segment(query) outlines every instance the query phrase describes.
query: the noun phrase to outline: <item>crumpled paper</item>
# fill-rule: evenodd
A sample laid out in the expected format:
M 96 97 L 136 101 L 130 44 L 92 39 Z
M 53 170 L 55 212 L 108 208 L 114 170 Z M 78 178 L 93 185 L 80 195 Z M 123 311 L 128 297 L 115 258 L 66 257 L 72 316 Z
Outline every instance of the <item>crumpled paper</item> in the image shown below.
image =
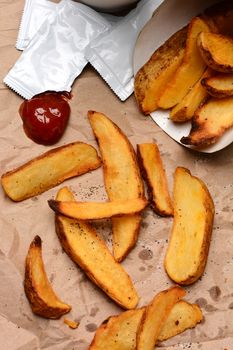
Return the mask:
M 0 330 L 1 350 L 87 350 L 96 329 L 107 317 L 123 311 L 88 279 L 85 275 L 69 258 L 62 250 L 54 229 L 54 213 L 48 208 L 47 200 L 54 197 L 62 184 L 39 196 L 17 203 L 11 202 L 0 189 L 0 311 Z M 148 117 L 142 116 L 138 110 L 133 95 L 125 103 L 121 103 L 92 68 L 86 68 L 74 85 L 71 106 L 72 112 L 69 125 L 62 139 L 56 146 L 79 140 L 97 146 L 87 119 L 87 113 L 89 109 L 103 112 L 119 125 L 127 135 L 134 146 L 138 143 L 154 141 L 158 144 L 167 174 L 170 190 L 172 190 L 174 169 L 178 166 L 184 166 L 206 183 L 213 197 L 216 209 L 214 227 L 207 266 L 203 277 L 193 285 L 186 287 L 187 293 L 186 300 L 198 303 L 203 310 L 204 320 L 199 326 L 158 345 L 168 350 L 199 349 L 233 350 L 233 247 L 232 222 L 233 184 L 232 178 L 233 162 L 233 145 L 210 156 L 186 149 L 171 139 Z M 163 263 L 173 219 L 158 217 L 149 207 L 144 213 L 138 243 L 122 264 L 132 278 L 141 298 L 139 306 L 147 304 L 156 293 L 172 285 L 163 268 Z M 66 302 L 72 305 L 72 311 L 65 318 L 80 321 L 80 326 L 75 330 L 68 328 L 61 320 L 46 320 L 33 314 L 23 291 L 24 264 L 29 244 L 37 233 L 43 239 L 43 255 L 46 271 L 56 293 Z M 52 148 L 35 144 L 25 136 L 18 110 L 22 99 L 0 83 L 0 126 L 1 130 L 0 167 L 1 174 Z M 20 53 L 15 50 L 14 46 L 24 0 L 1 2 L 0 21 L 0 54 L 1 60 L 0 73 L 1 81 Z M 92 172 L 64 182 L 72 188 L 79 200 L 103 200 L 107 198 L 104 188 L 102 168 Z M 111 246 L 110 220 L 95 223 L 97 231 L 106 239 L 107 245 Z

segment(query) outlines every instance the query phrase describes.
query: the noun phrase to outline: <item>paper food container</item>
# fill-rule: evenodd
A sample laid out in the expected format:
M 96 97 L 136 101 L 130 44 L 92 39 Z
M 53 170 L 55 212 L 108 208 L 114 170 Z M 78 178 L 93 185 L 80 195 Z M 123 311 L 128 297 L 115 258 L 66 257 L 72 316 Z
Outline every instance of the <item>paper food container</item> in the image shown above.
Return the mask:
M 188 24 L 191 19 L 213 4 L 220 1 L 206 0 L 207 1 L 198 0 L 168 0 L 163 2 L 155 12 L 150 21 L 145 25 L 138 38 L 135 46 L 134 57 L 134 76 L 141 67 L 145 64 L 156 49 L 160 46 L 173 34 L 187 24 Z M 181 144 L 180 140 L 182 136 L 188 136 L 191 126 L 191 122 L 177 124 L 172 122 L 169 118 L 169 111 L 158 110 L 150 114 L 152 118 L 158 126 L 164 130 L 168 135 Z M 215 144 L 197 149 L 193 146 L 182 145 L 186 147 L 196 149 L 201 152 L 212 153 L 221 150 L 233 142 L 233 128 L 225 132 L 225 133 Z

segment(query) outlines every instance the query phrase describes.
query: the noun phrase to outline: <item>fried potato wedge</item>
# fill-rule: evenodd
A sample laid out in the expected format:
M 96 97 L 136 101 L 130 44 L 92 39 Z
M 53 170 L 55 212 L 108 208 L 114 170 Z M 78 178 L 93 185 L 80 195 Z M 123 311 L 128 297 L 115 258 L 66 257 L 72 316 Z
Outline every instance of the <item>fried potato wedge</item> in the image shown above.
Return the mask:
M 203 274 L 207 260 L 209 248 L 212 232 L 212 228 L 214 216 L 214 205 L 210 194 L 205 184 L 199 179 L 191 175 L 190 171 L 184 168 L 178 167 L 175 172 L 174 185 L 174 220 L 170 239 L 165 259 L 165 269 L 169 277 L 178 284 L 188 285 L 194 282 Z
M 112 299 L 123 308 L 128 309 L 134 309 L 139 301 L 137 293 L 129 276 L 120 264 L 115 261 L 105 243 L 98 235 L 94 228 L 89 224 L 83 221 L 74 220 L 61 215 L 56 215 L 55 218 L 56 232 L 63 248 L 69 257 L 77 264 L 81 267 L 88 277 Z M 56 199 L 60 201 L 73 201 L 75 196 L 65 187 L 58 192 Z
M 138 72 L 135 77 L 134 90 L 136 100 L 141 111 L 145 114 L 149 114 L 158 108 L 158 100 L 161 93 L 165 88 L 166 85 L 172 77 L 177 69 L 180 65 L 183 59 L 185 51 L 185 47 L 187 36 L 187 31 L 188 27 L 185 27 L 174 34 L 161 46 L 155 51 L 149 60 Z
M 76 142 L 61 147 L 55 148 L 45 153 L 14 170 L 8 172 L 2 175 L 1 180 L 2 186 L 6 194 L 14 201 L 20 201 L 37 195 L 42 193 L 68 179 L 85 173 L 100 167 L 101 161 L 97 154 L 95 148 L 88 144 L 80 142 Z
M 147 200 L 142 198 L 136 198 L 136 199 L 107 202 L 80 202 L 70 201 L 66 202 L 53 200 L 48 201 L 50 207 L 56 212 L 66 216 L 80 220 L 93 220 L 109 218 L 116 216 L 120 216 L 132 214 L 140 212 L 144 209 L 147 204 Z
M 197 41 L 200 52 L 203 59 L 210 68 L 219 72 L 228 73 L 233 73 L 233 37 L 224 36 L 220 34 L 207 32 L 202 32 L 198 37 Z
M 56 319 L 60 318 L 64 314 L 68 313 L 71 309 L 71 306 L 61 301 L 54 292 L 45 272 L 44 264 L 42 258 L 42 242 L 40 237 L 36 236 L 30 245 L 28 253 L 26 258 L 25 271 L 24 287 L 25 293 L 29 301 L 32 311 L 36 314 L 41 316 L 45 318 Z
M 174 305 L 186 294 L 184 290 L 178 286 L 174 286 L 167 290 L 161 292 L 155 296 L 150 304 L 146 307 L 142 317 L 141 322 L 138 328 L 136 336 L 136 350 L 153 350 L 156 343 L 159 337 L 159 335 Z
M 204 20 L 198 17 L 192 19 L 189 25 L 186 44 L 185 53 L 183 60 L 181 64 L 178 68 L 173 76 L 167 84 L 158 101 L 158 106 L 164 109 L 170 108 L 174 106 L 182 100 L 188 92 L 191 87 L 199 80 L 203 73 L 206 67 L 206 64 L 203 59 L 197 46 L 197 38 L 201 32 L 207 32 L 210 30 L 207 24 Z
M 181 142 L 184 144 L 199 146 L 209 145 L 215 143 L 225 131 L 233 126 L 233 96 L 221 99 L 211 98 L 196 111 L 192 120 L 192 126 L 189 135 L 181 138 Z
M 97 330 L 93 340 L 88 350 L 104 350 L 108 349 L 115 350 L 136 350 L 136 333 L 142 319 L 145 308 L 126 311 L 116 316 L 113 316 L 104 321 L 101 326 Z M 200 308 L 194 304 L 190 304 L 185 301 L 181 300 L 174 305 L 158 337 L 158 341 L 162 341 L 181 333 L 187 329 L 195 327 L 202 319 L 202 314 Z
M 130 142 L 124 133 L 120 130 L 118 126 L 111 121 L 108 117 L 101 113 L 90 111 L 89 110 L 88 115 L 90 123 L 99 146 L 103 162 L 104 179 L 106 191 L 110 201 L 123 200 L 129 200 L 137 198 L 144 198 L 144 190 L 143 183 L 137 161 L 135 152 Z M 113 243 L 113 252 L 115 259 L 119 262 L 123 260 L 136 243 L 140 227 L 141 219 L 141 214 L 136 214 L 112 219 Z
M 219 75 L 209 77 L 202 80 L 202 84 L 208 93 L 214 97 L 218 98 L 222 98 L 226 97 L 233 96 L 233 74 L 226 74 L 222 73 L 224 74 L 217 74 Z
M 212 74 L 212 70 L 210 69 L 206 69 L 202 76 L 200 78 L 195 84 L 188 92 L 182 100 L 175 106 L 174 106 L 170 112 L 170 119 L 174 122 L 184 122 L 190 120 L 193 116 L 195 112 L 200 105 L 202 103 L 206 100 L 208 96 L 208 92 L 207 90 L 202 84 L 203 79 L 204 79 L 208 77 Z
M 148 186 L 148 191 L 151 203 L 154 210 L 158 215 L 165 216 L 173 216 L 173 207 L 170 196 L 165 172 L 160 155 L 158 147 L 155 143 L 146 143 L 137 145 L 137 152 L 140 166 L 141 166 L 143 176 Z
M 224 0 L 226 1 L 221 1 L 211 6 L 204 11 L 204 16 L 208 23 L 211 27 L 211 31 L 215 31 L 216 28 L 218 32 L 222 34 L 229 35 L 233 35 L 233 25 L 232 27 L 233 19 L 233 2 L 228 0 Z

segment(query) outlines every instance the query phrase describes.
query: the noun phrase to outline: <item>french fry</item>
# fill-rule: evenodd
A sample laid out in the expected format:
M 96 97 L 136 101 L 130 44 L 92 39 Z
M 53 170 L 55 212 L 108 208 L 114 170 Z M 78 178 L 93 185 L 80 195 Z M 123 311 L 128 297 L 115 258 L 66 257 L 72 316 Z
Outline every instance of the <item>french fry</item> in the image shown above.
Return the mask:
M 150 304 L 146 307 L 142 317 L 141 322 L 138 328 L 136 336 L 136 350 L 153 350 L 156 343 L 159 337 L 161 331 L 165 324 L 170 312 L 176 303 L 185 295 L 185 291 L 181 288 L 176 286 L 161 292 L 155 296 Z
M 25 271 L 24 287 L 25 293 L 29 301 L 32 311 L 36 314 L 41 316 L 45 318 L 56 319 L 60 318 L 63 314 L 67 313 L 71 310 L 71 306 L 61 301 L 54 292 L 51 285 L 48 280 L 45 270 L 44 265 L 42 258 L 42 244 L 40 236 L 36 236 L 30 245 L 28 253 L 26 258 Z
M 174 220 L 170 239 L 165 259 L 165 269 L 169 277 L 178 284 L 188 285 L 195 282 L 203 273 L 206 265 L 211 238 L 214 215 L 214 205 L 210 194 L 206 186 L 201 180 L 196 177 L 192 176 L 188 169 L 178 167 L 175 172 L 174 185 Z
M 206 69 L 201 77 L 189 91 L 185 97 L 175 106 L 174 106 L 170 112 L 170 119 L 174 122 L 184 122 L 190 120 L 193 116 L 198 107 L 206 100 L 208 96 L 208 92 L 206 88 L 202 85 L 203 80 L 207 79 L 212 73 L 212 69 Z
M 101 166 L 101 161 L 97 154 L 95 148 L 90 145 L 80 142 L 75 143 L 71 143 L 51 150 L 26 163 L 18 168 L 2 175 L 1 180 L 2 186 L 6 194 L 14 201 L 20 201 L 35 196 L 44 192 L 66 180 L 72 177 L 78 176 Z
M 118 216 L 131 215 L 140 212 L 144 209 L 147 204 L 146 199 L 140 198 L 136 198 L 136 199 L 107 202 L 79 202 L 69 201 L 67 202 L 51 200 L 48 201 L 50 207 L 56 212 L 66 216 L 80 220 L 93 220 L 109 218 Z
M 148 186 L 148 191 L 149 195 L 154 211 L 158 214 L 162 216 L 169 216 L 173 215 L 173 208 L 171 200 L 169 193 L 167 181 L 166 176 L 161 159 L 159 150 L 156 144 L 150 143 L 145 144 L 141 144 L 137 145 L 137 151 L 138 155 L 139 163 L 141 167 L 143 176 Z
M 207 24 L 204 20 L 198 17 L 192 19 L 189 25 L 186 45 L 184 58 L 181 64 L 160 95 L 158 102 L 158 106 L 164 109 L 170 108 L 174 106 L 181 101 L 188 92 L 191 87 L 198 81 L 206 68 L 206 64 L 202 58 L 202 57 L 197 46 L 197 41 L 198 35 L 202 32 L 207 32 L 210 30 Z
M 145 307 L 140 309 L 126 311 L 116 316 L 112 316 L 102 323 L 102 324 L 97 330 L 93 340 L 88 350 L 104 350 L 108 349 L 115 350 L 136 350 L 136 333 L 142 319 Z M 163 341 L 183 332 L 187 329 L 195 327 L 202 319 L 202 313 L 199 307 L 195 304 L 190 304 L 183 300 L 179 300 L 173 307 L 159 335 L 158 340 L 159 342 Z
M 161 46 L 155 51 L 149 60 L 138 72 L 135 77 L 134 90 L 136 100 L 141 111 L 145 114 L 149 114 L 158 108 L 158 99 L 161 93 L 165 88 L 166 85 L 172 77 L 177 69 L 180 65 L 183 59 L 185 51 L 185 47 L 187 36 L 187 26 L 174 34 Z
M 138 296 L 136 291 L 130 278 L 121 265 L 115 261 L 104 241 L 99 236 L 93 227 L 89 224 L 83 221 L 74 220 L 61 215 L 56 215 L 55 218 L 56 232 L 63 248 L 69 257 L 85 272 L 87 276 L 113 300 L 125 309 L 131 309 L 135 308 L 138 302 Z M 74 201 L 74 196 L 66 187 L 58 191 L 56 199 L 59 201 Z
M 233 96 L 221 99 L 211 98 L 205 103 L 197 109 L 192 120 L 192 126 L 189 135 L 181 138 L 181 142 L 188 145 L 201 146 L 209 145 L 215 143 L 225 131 L 233 126 Z
M 110 201 L 123 200 L 129 200 L 137 198 L 144 198 L 144 189 L 134 149 L 128 139 L 118 127 L 118 126 L 103 114 L 97 112 L 89 111 L 88 115 L 90 123 L 99 146 L 103 162 L 103 166 L 105 186 Z M 136 214 L 112 219 L 113 243 L 113 252 L 115 259 L 119 262 L 123 260 L 136 243 L 140 227 L 141 219 L 140 214 Z
M 198 41 L 198 45 L 201 55 L 203 59 L 210 68 L 219 72 L 228 73 L 233 73 L 233 37 L 224 36 L 220 34 L 204 32 L 199 34 Z
M 226 74 L 222 73 L 224 74 L 220 74 L 206 78 L 202 80 L 202 84 L 203 86 L 210 95 L 217 98 L 222 98 L 226 97 L 233 96 L 233 74 Z

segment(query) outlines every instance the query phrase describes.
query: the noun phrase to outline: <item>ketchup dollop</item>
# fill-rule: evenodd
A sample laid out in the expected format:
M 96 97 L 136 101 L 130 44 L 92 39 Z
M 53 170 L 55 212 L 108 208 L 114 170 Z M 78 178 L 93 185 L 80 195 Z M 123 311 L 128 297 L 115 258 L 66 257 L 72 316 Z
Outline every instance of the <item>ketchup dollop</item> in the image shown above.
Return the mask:
M 50 145 L 54 144 L 59 141 L 64 132 L 68 122 L 70 114 L 70 108 L 69 104 L 67 100 L 71 98 L 71 94 L 67 92 L 46 92 L 35 96 L 31 99 L 23 102 L 20 107 L 19 112 L 22 119 L 23 123 L 24 130 L 27 136 L 35 142 L 39 144 Z

